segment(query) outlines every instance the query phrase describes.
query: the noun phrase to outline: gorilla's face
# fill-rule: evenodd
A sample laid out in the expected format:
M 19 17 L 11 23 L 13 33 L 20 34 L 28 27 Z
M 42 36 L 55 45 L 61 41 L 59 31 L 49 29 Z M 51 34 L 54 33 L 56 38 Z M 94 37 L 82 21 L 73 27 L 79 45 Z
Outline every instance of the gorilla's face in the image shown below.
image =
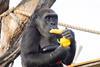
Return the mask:
M 36 24 L 39 31 L 41 35 L 46 37 L 50 37 L 50 35 L 49 31 L 52 29 L 57 29 L 58 27 L 57 28 L 58 22 L 58 18 L 57 14 L 55 14 L 52 10 L 51 12 L 47 11 L 48 12 L 43 12 L 45 13 L 41 15 L 43 16 L 38 16 L 36 20 Z M 50 8 L 49 10 L 51 10 Z
M 47 14 L 49 15 L 45 16 L 44 21 L 45 19 L 45 22 L 48 26 L 49 30 L 54 29 L 56 29 L 58 24 L 58 19 L 56 14 Z

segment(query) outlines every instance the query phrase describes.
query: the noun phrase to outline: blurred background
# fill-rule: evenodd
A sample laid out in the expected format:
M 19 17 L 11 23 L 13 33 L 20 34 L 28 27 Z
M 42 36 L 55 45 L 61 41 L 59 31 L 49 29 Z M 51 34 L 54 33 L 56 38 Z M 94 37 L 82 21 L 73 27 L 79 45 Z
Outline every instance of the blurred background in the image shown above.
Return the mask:
M 55 10 L 59 17 L 59 22 L 63 22 L 67 24 L 75 25 L 80 26 L 87 28 L 94 29 L 100 31 L 100 0 L 57 0 L 53 6 L 52 7 L 53 10 Z M 79 53 L 79 56 L 75 58 L 74 62 L 72 63 L 78 63 L 88 61 L 93 59 L 100 58 L 100 35 L 90 33 L 76 30 L 72 29 L 75 33 L 76 40 L 77 46 L 77 48 L 76 57 Z M 17 4 L 20 3 L 21 0 L 11 0 L 10 3 L 10 8 L 15 7 L 16 7 Z M 15 67 L 21 67 L 21 61 L 19 56 L 15 61 L 14 66 Z M 79 48 L 82 48 L 80 54 L 79 52 Z

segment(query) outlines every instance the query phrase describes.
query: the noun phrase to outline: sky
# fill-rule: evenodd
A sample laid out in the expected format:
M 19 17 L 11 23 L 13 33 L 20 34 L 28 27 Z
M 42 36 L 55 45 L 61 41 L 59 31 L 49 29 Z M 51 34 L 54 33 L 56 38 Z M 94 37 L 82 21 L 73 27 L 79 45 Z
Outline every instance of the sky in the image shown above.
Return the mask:
M 100 31 L 100 0 L 57 0 L 55 4 L 53 5 L 52 9 L 53 9 L 58 13 L 59 17 L 59 22 L 66 22 L 64 23 L 74 25 L 81 26 L 87 28 L 94 29 Z M 93 34 L 85 32 L 74 30 L 73 30 L 75 33 L 77 49 L 78 52 L 78 48 L 81 47 L 82 47 L 82 50 L 79 56 L 75 62 L 76 63 L 78 63 L 86 61 L 97 58 L 100 58 L 100 43 L 99 38 L 100 40 L 100 35 Z
M 53 11 L 54 9 L 57 14 L 58 14 L 59 18 L 59 22 L 63 22 L 67 24 L 75 25 L 80 26 L 87 28 L 94 29 L 100 31 L 100 0 L 57 0 L 53 6 L 52 7 Z M 83 48 L 82 49 L 78 57 L 78 59 L 77 57 L 74 61 L 74 63 L 78 63 L 88 61 L 93 59 L 100 58 L 100 43 L 99 38 L 100 40 L 100 35 L 88 33 L 89 32 L 85 32 L 72 29 L 75 33 L 75 36 L 77 48 L 76 57 L 78 54 L 79 48 Z M 15 7 L 16 7 L 16 5 L 21 1 L 19 0 L 11 0 L 10 3 L 10 8 Z M 19 67 L 17 66 L 21 67 L 21 63 L 20 58 L 21 57 L 17 58 L 15 62 L 14 67 Z

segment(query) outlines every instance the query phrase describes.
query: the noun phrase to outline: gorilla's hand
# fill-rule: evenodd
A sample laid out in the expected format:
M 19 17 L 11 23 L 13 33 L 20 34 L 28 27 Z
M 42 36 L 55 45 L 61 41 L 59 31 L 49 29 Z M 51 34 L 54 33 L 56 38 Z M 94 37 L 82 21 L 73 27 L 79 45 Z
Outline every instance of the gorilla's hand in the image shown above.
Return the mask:
M 57 39 L 61 39 L 58 41 L 61 46 L 57 48 L 56 50 L 55 48 L 55 51 L 51 53 L 52 58 L 53 57 L 60 58 L 60 59 L 63 63 L 68 65 L 72 63 L 75 53 L 76 49 L 75 43 L 75 39 L 74 32 L 68 29 L 65 29 L 64 31 L 57 29 L 54 29 L 50 30 L 50 33 L 52 33 L 56 35 L 62 35 L 59 37 L 57 37 Z M 66 40 L 70 40 L 70 45 L 66 47 L 66 44 L 69 44 L 67 43 L 68 41 Z M 61 47 L 64 45 L 65 45 L 65 47 Z M 62 39 L 62 41 L 60 40 Z M 63 39 L 63 37 L 64 37 L 64 38 Z M 67 42 L 66 43 L 66 41 L 67 41 Z M 61 45 L 61 44 L 62 44 L 63 45 Z
M 75 39 L 74 34 L 74 32 L 72 30 L 66 29 L 62 32 L 62 36 L 63 36 L 70 40 L 71 41 L 73 41 Z
M 67 29 L 63 30 L 57 29 L 52 29 L 51 28 L 50 33 L 57 35 L 62 35 L 57 38 L 61 38 L 61 36 L 64 37 L 62 36 L 67 37 L 65 38 L 71 40 L 75 39 L 74 34 L 75 33 L 71 30 Z

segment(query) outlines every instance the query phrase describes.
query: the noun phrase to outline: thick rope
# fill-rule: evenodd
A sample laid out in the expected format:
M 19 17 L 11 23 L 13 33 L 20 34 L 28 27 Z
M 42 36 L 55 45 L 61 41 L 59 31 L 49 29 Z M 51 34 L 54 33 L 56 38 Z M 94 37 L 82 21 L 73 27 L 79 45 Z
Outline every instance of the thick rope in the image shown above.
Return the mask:
M 59 22 L 59 25 L 62 26 L 67 27 L 65 28 L 70 28 L 82 31 L 91 33 L 100 35 L 100 31 L 93 29 L 91 29 L 83 27 L 76 25 L 72 25 L 64 23 Z

